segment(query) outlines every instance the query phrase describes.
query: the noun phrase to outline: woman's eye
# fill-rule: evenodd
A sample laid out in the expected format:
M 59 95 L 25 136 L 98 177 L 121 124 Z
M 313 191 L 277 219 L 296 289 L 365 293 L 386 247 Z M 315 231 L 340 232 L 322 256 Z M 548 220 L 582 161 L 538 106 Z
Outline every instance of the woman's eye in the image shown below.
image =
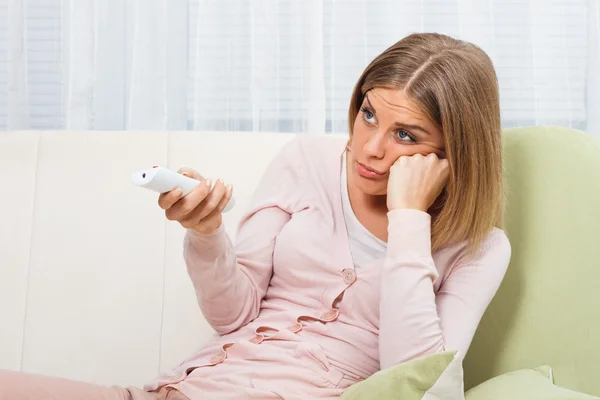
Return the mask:
M 399 140 L 404 141 L 415 142 L 415 139 L 407 132 L 403 130 L 401 130 L 397 132 L 397 136 Z
M 375 115 L 370 110 L 366 108 L 362 108 L 362 116 L 365 121 L 369 123 L 374 124 L 376 123 Z

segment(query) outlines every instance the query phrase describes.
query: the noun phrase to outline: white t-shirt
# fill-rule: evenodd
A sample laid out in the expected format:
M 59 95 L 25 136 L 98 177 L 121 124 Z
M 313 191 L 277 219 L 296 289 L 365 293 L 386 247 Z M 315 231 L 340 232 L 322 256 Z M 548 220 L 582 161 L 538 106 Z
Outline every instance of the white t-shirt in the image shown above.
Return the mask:
M 360 268 L 365 267 L 374 260 L 384 257 L 388 244 L 375 236 L 363 226 L 357 218 L 352 209 L 349 197 L 348 190 L 346 163 L 346 154 L 344 152 L 341 179 L 341 192 L 343 212 L 348 233 L 351 254 L 356 268 Z

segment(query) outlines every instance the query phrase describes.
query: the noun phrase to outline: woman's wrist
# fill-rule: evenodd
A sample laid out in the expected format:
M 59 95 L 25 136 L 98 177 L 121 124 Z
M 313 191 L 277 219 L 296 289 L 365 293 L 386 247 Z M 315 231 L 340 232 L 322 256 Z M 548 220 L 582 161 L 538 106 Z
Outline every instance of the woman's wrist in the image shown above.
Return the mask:
M 222 224 L 222 218 L 220 217 L 213 220 L 205 222 L 194 227 L 190 228 L 190 230 L 201 235 L 210 235 L 217 231 Z
M 428 208 L 428 207 L 423 204 L 412 203 L 406 202 L 399 202 L 395 204 L 392 204 L 389 210 L 389 211 L 402 210 L 415 210 L 425 212 L 427 212 Z

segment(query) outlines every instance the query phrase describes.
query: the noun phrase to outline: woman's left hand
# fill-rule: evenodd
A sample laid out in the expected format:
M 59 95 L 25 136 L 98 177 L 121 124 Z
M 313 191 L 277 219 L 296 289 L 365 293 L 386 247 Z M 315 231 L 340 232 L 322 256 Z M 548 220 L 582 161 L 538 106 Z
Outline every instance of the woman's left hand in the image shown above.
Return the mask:
M 416 154 L 412 156 L 402 156 L 391 166 L 387 190 L 387 206 L 389 210 L 404 209 L 416 209 L 426 212 L 441 193 L 449 177 L 449 165 L 447 159 L 440 159 L 435 153 L 431 153 L 426 156 L 420 154 Z

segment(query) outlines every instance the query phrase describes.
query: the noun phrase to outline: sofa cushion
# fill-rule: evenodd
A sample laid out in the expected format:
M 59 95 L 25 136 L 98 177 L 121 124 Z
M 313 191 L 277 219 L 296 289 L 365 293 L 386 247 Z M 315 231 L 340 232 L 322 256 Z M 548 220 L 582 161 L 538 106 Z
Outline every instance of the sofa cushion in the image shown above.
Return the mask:
M 513 400 L 591 400 L 599 398 L 557 386 L 553 383 L 552 370 L 549 366 L 541 366 L 533 369 L 524 369 L 507 373 L 489 380 L 469 390 L 465 396 L 465 400 L 504 400 L 508 399 Z
M 352 386 L 344 392 L 340 399 L 345 400 L 370 399 L 388 400 L 395 399 L 407 400 L 448 399 L 458 400 L 463 399 L 463 377 L 461 361 L 456 351 L 447 351 L 418 358 L 378 372 L 367 379 Z

